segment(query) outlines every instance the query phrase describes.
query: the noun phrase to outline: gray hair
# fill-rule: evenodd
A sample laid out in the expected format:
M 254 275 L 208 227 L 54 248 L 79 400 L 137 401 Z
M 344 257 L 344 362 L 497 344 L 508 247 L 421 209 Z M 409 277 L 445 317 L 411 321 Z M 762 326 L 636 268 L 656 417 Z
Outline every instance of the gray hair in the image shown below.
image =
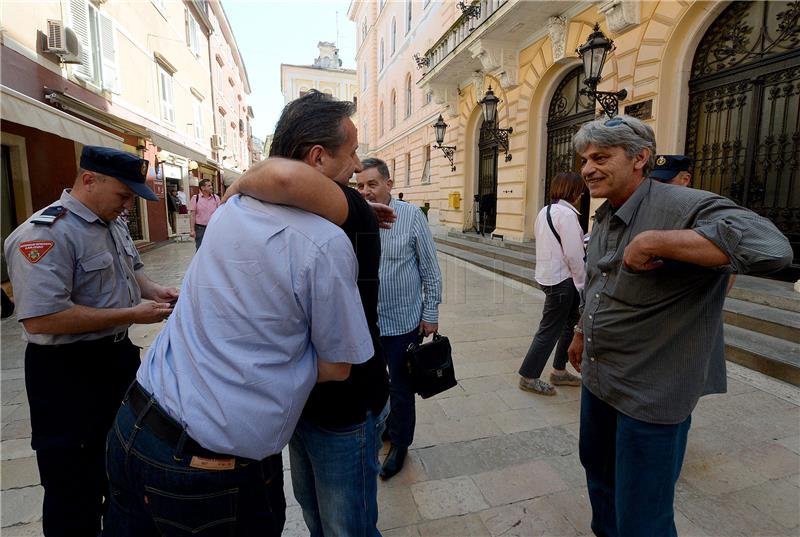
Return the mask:
M 368 158 L 361 161 L 362 167 L 362 172 L 372 168 L 376 168 L 381 175 L 383 176 L 384 180 L 390 180 L 390 175 L 389 170 L 387 164 L 383 160 L 376 158 Z
M 604 118 L 585 123 L 573 137 L 573 145 L 578 153 L 583 153 L 590 144 L 600 147 L 622 147 L 629 158 L 633 158 L 643 149 L 647 149 L 651 152 L 649 158 L 643 170 L 643 174 L 646 178 L 655 165 L 656 147 L 654 132 L 652 128 L 638 119 L 628 115 L 619 115 L 610 120 Z M 619 124 L 607 125 L 611 121 L 619 121 Z

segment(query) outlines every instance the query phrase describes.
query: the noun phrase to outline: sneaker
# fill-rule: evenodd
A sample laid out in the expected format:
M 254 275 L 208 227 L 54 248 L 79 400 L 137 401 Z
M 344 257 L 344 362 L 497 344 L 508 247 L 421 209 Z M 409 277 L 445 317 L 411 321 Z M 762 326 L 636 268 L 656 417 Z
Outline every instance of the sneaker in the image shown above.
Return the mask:
M 556 391 L 554 387 L 538 378 L 529 379 L 521 376 L 519 383 L 519 388 L 525 391 L 536 393 L 541 395 L 552 396 L 556 395 Z
M 581 377 L 572 374 L 567 371 L 562 372 L 564 373 L 558 373 L 552 372 L 550 375 L 550 383 L 554 385 L 575 386 L 580 386 L 582 381 L 581 382 Z

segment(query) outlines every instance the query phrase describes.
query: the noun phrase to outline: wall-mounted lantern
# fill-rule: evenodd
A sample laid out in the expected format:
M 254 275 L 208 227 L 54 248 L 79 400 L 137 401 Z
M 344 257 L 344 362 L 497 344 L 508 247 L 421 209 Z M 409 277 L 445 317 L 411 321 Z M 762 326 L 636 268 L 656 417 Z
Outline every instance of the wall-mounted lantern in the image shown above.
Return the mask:
M 446 146 L 442 145 L 444 141 L 446 130 L 448 126 L 444 121 L 442 115 L 440 114 L 437 121 L 433 126 L 437 145 L 433 145 L 434 149 L 441 149 L 446 157 L 451 162 L 451 171 L 456 171 L 456 167 L 454 164 L 454 153 L 456 149 L 456 146 Z
M 618 101 L 627 98 L 627 92 L 624 88 L 616 92 L 598 92 L 596 88 L 602 77 L 602 71 L 609 52 L 615 50 L 613 40 L 608 39 L 600 29 L 599 24 L 596 23 L 592 32 L 585 43 L 576 50 L 583 63 L 585 77 L 584 82 L 587 88 L 581 90 L 581 94 L 587 95 L 599 102 L 604 113 L 610 118 L 618 114 Z
M 488 133 L 492 136 L 505 153 L 505 162 L 511 161 L 512 156 L 509 152 L 509 143 L 508 136 L 514 132 L 512 127 L 505 129 L 496 128 L 497 110 L 497 106 L 500 101 L 495 95 L 490 85 L 483 99 L 477 102 L 483 107 L 484 121 L 488 124 L 485 128 Z

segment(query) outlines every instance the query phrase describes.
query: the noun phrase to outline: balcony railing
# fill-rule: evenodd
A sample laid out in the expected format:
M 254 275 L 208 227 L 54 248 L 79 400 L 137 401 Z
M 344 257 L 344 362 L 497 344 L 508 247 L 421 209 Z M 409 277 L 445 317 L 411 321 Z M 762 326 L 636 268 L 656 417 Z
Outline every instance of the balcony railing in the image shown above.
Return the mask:
M 492 16 L 507 0 L 478 0 L 472 2 L 472 5 L 480 5 L 481 9 L 479 18 L 468 18 L 462 14 L 455 22 L 433 46 L 425 54 L 425 58 L 428 60 L 427 65 L 428 72 L 432 71 L 443 60 L 466 39 L 480 26 Z

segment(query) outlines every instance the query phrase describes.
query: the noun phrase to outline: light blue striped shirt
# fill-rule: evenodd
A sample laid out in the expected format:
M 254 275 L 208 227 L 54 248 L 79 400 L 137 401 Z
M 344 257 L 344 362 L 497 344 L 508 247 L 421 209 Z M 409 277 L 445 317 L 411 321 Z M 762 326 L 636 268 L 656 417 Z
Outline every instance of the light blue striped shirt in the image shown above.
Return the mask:
M 442 280 L 432 236 L 424 215 L 417 206 L 392 198 L 388 204 L 395 211 L 397 218 L 391 229 L 380 229 L 381 247 L 379 301 L 378 307 L 380 332 L 382 336 L 401 335 L 412 331 L 418 327 L 421 320 L 432 323 L 438 323 L 438 306 L 441 302 Z

